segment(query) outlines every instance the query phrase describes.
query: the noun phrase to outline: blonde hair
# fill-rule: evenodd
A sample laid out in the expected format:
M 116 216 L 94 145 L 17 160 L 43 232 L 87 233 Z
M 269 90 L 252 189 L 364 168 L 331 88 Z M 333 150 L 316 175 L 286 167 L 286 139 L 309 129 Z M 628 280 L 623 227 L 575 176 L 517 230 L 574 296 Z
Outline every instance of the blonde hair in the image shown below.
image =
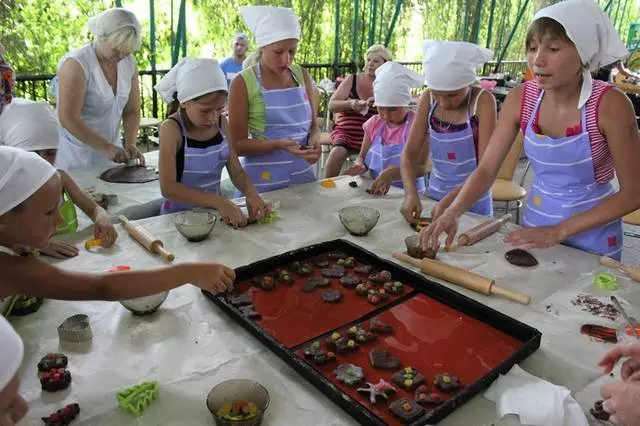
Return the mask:
M 130 27 L 125 27 L 104 36 L 96 36 L 96 44 L 99 45 L 101 44 L 113 49 L 122 54 L 127 55 L 131 54 L 139 49 L 141 44 L 141 35 L 137 29 L 129 26 Z
M 260 60 L 262 55 L 262 48 L 259 48 L 245 59 L 242 65 L 242 68 L 245 69 L 250 68 L 257 64 Z
M 380 56 L 386 62 L 391 61 L 392 59 L 392 55 L 389 49 L 388 49 L 383 45 L 377 44 L 371 46 L 367 49 L 365 57 L 366 57 L 372 54 Z

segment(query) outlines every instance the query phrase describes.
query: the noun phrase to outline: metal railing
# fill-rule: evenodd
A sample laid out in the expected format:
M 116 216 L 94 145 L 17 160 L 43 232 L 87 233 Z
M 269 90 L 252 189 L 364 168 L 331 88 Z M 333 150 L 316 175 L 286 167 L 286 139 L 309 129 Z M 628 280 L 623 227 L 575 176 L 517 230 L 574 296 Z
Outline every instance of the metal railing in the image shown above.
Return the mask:
M 166 111 L 166 105 L 157 95 L 153 88 L 154 77 L 151 70 L 142 70 L 140 75 L 141 113 L 143 117 L 151 117 L 164 118 Z M 49 82 L 55 76 L 51 74 L 41 74 L 39 75 L 17 75 L 16 80 L 15 95 L 26 98 L 33 100 L 48 100 Z M 364 64 L 346 63 L 339 63 L 335 64 L 302 64 L 308 71 L 315 83 L 327 78 L 335 82 L 338 77 L 343 77 L 362 69 Z M 527 67 L 526 61 L 504 61 L 500 64 L 499 72 L 508 74 L 514 77 L 521 77 Z M 422 72 L 422 62 L 401 62 L 400 63 L 417 72 Z M 491 61 L 483 66 L 483 73 L 487 73 L 495 67 L 495 61 Z M 169 71 L 169 70 L 157 70 L 155 77 L 156 82 Z

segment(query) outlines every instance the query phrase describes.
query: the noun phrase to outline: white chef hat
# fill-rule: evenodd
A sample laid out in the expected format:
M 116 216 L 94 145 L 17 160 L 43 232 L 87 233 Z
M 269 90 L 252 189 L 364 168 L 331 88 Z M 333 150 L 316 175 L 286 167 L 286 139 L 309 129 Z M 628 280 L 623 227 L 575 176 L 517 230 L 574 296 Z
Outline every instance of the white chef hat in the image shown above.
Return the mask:
M 551 18 L 563 26 L 568 37 L 575 45 L 584 67 L 583 72 L 583 81 L 578 105 L 581 109 L 591 95 L 592 87 L 592 80 L 590 71 L 595 71 L 600 67 L 611 63 L 629 54 L 609 18 L 594 0 L 566 0 L 542 9 L 535 14 L 533 21 L 542 18 Z
M 89 18 L 88 25 L 89 31 L 96 36 L 101 37 L 105 37 L 110 35 L 121 29 L 129 27 L 134 29 L 139 35 L 141 32 L 141 26 L 135 14 L 123 8 L 113 8 L 106 10 L 95 16 Z
M 20 337 L 15 331 L 11 325 L 4 317 L 0 315 L 0 346 L 2 355 L 0 358 L 0 393 L 3 390 L 16 374 L 22 362 L 24 351 L 23 343 Z
M 385 63 L 375 70 L 376 77 L 373 83 L 374 100 L 376 106 L 385 107 L 405 107 L 409 105 L 411 101 L 411 96 L 410 89 L 423 86 L 423 79 L 422 75 L 409 69 L 395 62 L 389 62 Z
M 26 200 L 45 184 L 56 172 L 55 168 L 37 154 L 12 147 L 0 146 L 0 217 Z
M 36 102 L 25 99 L 14 99 L 10 105 L 6 108 L 0 118 L 0 141 L 7 145 L 27 151 L 58 149 L 59 141 L 58 126 L 58 122 L 54 113 L 46 102 Z
M 255 36 L 256 42 L 258 48 L 283 40 L 290 39 L 294 39 L 299 40 L 301 31 L 299 22 L 291 8 L 276 7 L 268 6 L 245 6 L 240 8 L 243 17 L 245 22 Z
M 461 89 L 474 83 L 476 79 L 477 68 L 493 58 L 493 51 L 468 42 L 441 41 L 429 40 L 423 44 L 425 83 L 430 90 L 445 91 L 453 91 Z
M 207 58 L 203 58 L 185 57 L 166 74 L 155 87 L 162 98 L 167 102 L 173 101 L 173 96 L 177 91 L 177 98 L 180 103 L 185 102 L 206 94 L 218 91 L 227 91 L 227 83 L 224 73 L 215 59 Z

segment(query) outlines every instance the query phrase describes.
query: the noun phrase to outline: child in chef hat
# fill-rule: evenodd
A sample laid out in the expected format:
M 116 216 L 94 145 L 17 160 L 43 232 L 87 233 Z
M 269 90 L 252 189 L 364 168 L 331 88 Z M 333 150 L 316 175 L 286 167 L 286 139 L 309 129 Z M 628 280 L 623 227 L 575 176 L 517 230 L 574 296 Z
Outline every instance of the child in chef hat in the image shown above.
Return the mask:
M 411 97 L 410 89 L 423 86 L 423 76 L 395 62 L 386 62 L 375 71 L 376 75 L 373 85 L 374 102 L 379 114 L 373 116 L 363 124 L 364 136 L 359 156 L 354 165 L 344 173 L 352 175 L 358 175 L 368 171 L 374 180 L 369 192 L 375 195 L 385 195 L 392 185 L 403 189 L 403 183 L 400 171 L 400 159 L 402 151 L 408 139 L 410 130 L 416 114 L 410 109 Z M 415 179 L 411 186 L 421 193 L 425 190 L 424 180 L 420 177 Z
M 492 58 L 492 51 L 468 42 L 436 41 L 429 40 L 423 44 L 425 81 L 428 91 L 422 95 L 410 139 L 403 154 L 403 178 L 405 182 L 414 182 L 418 165 L 425 165 L 431 157 L 432 169 L 427 192 L 430 198 L 441 201 L 436 207 L 448 205 L 455 197 L 464 182 L 476 168 L 486 149 L 496 124 L 496 104 L 494 96 L 490 93 L 472 86 L 476 82 L 477 69 Z M 414 188 L 406 188 L 404 201 L 401 211 L 408 222 L 419 220 L 422 209 L 418 193 Z M 491 216 L 493 212 L 491 195 L 488 189 L 471 209 L 475 213 Z M 440 213 L 434 209 L 431 217 L 437 217 Z
M 23 359 L 24 351 L 23 343 L 21 339 L 4 317 L 0 316 L 0 351 L 1 355 L 0 360 L 0 425 L 5 426 L 12 426 L 16 424 L 24 417 L 27 412 L 28 408 L 26 401 L 18 392 L 20 383 L 18 372 Z
M 0 117 L 0 138 L 6 145 L 36 153 L 53 165 L 55 163 L 59 142 L 58 123 L 54 113 L 46 102 L 34 102 L 29 100 L 16 98 Z M 75 232 L 78 226 L 76 210 L 77 205 L 94 223 L 94 237 L 101 239 L 101 246 L 109 248 L 116 242 L 118 234 L 112 224 L 106 211 L 92 200 L 77 184 L 69 174 L 64 171 L 60 170 L 59 175 L 63 185 L 62 202 L 58 209 L 63 221 L 56 227 L 56 234 L 63 234 Z M 39 252 L 58 258 L 73 257 L 79 253 L 77 247 L 66 242 L 52 240 L 49 245 Z
M 446 231 L 448 245 L 455 237 L 458 217 L 492 184 L 502 161 L 509 151 L 519 131 L 524 135 L 524 149 L 535 173 L 522 219 L 524 227 L 507 235 L 505 241 L 516 246 L 546 248 L 561 243 L 592 253 L 620 259 L 622 251 L 622 228 L 621 217 L 640 208 L 640 139 L 633 107 L 624 93 L 605 82 L 593 80 L 589 72 L 628 54 L 608 15 L 592 0 L 567 0 L 542 9 L 536 13 L 527 33 L 526 41 L 527 59 L 535 77 L 509 93 L 502 107 L 499 121 L 486 153 L 477 170 L 467 181 L 459 195 L 421 237 L 422 244 L 435 245 L 440 234 Z M 611 183 L 617 174 L 619 189 Z
M 245 226 L 249 221 L 260 220 L 269 210 L 243 169 L 233 146 L 227 142 L 228 124 L 223 113 L 227 97 L 227 84 L 225 75 L 215 59 L 186 57 L 170 70 L 157 85 L 156 89 L 164 100 L 173 104 L 169 116 L 162 125 L 160 131 L 160 186 L 165 199 L 162 204 L 161 214 L 166 214 L 198 206 L 217 209 L 225 221 L 235 227 Z M 222 171 L 225 166 L 235 186 L 245 194 L 249 217 L 247 218 L 236 204 L 221 195 L 220 186 Z
M 20 245 L 39 249 L 46 246 L 61 220 L 58 210 L 62 192 L 62 183 L 58 171 L 45 160 L 36 154 L 12 147 L 0 146 L 0 272 L 0 300 L 9 295 L 26 292 L 35 296 L 66 300 L 120 300 L 141 297 L 169 290 L 187 283 L 191 283 L 214 294 L 232 290 L 235 274 L 232 269 L 216 263 L 184 263 L 163 268 L 122 272 L 84 273 L 61 269 L 31 257 L 16 256 L 10 248 Z M 0 344 L 0 363 L 4 362 L 4 346 Z

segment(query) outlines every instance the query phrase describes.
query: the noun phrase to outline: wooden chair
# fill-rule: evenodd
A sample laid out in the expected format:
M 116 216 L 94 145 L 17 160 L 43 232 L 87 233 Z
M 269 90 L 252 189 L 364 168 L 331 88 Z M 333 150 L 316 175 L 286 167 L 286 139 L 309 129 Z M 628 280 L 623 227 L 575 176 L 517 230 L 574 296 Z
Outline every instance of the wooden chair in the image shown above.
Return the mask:
M 522 200 L 527 195 L 527 191 L 520 185 L 513 182 L 516 168 L 519 160 L 523 144 L 523 135 L 519 131 L 511 148 L 501 166 L 498 172 L 497 177 L 491 188 L 493 201 L 496 202 L 505 202 L 505 211 L 510 212 L 510 204 L 515 202 L 516 207 L 516 223 L 519 223 L 520 210 L 523 204 Z
M 633 225 L 640 225 L 640 210 L 637 210 L 633 212 L 626 215 L 622 218 L 623 223 Z

